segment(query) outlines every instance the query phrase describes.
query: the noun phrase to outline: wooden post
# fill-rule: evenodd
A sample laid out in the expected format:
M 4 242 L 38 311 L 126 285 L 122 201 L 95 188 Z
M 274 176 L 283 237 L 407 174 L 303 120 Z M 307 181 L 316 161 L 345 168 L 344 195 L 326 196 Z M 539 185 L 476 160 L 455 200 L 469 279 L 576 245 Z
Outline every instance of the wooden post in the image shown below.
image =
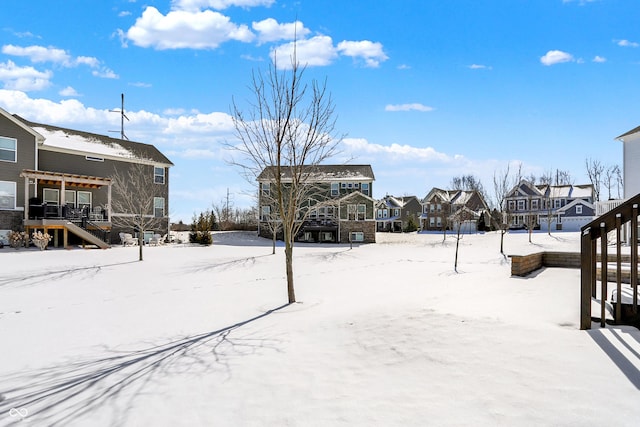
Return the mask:
M 594 248 L 591 237 L 591 229 L 589 228 L 582 232 L 581 241 L 581 283 L 580 330 L 591 329 L 591 307 L 592 289 L 595 290 L 594 282 L 596 276 L 592 274 L 592 266 L 595 265 L 595 259 L 592 248 Z
M 621 276 L 621 226 L 622 228 L 621 219 L 621 212 L 616 215 L 616 288 L 617 294 L 615 311 L 616 323 L 619 324 L 621 323 L 622 312 L 622 305 L 621 301 L 622 297 Z
M 594 237 L 590 237 L 591 261 L 591 266 L 590 264 L 591 272 L 591 281 L 592 297 L 595 299 L 597 296 L 597 288 L 596 284 L 597 272 L 597 241 Z
M 638 204 L 633 204 L 632 208 L 631 223 L 631 264 L 630 280 L 633 293 L 633 313 L 636 314 L 638 310 L 638 238 Z
M 602 222 L 600 225 L 601 253 L 601 295 L 600 302 L 601 308 L 600 312 L 601 322 L 601 327 L 605 328 L 606 322 L 606 309 L 607 287 L 608 280 L 607 276 L 608 270 L 607 260 L 608 262 L 607 245 L 607 238 L 606 223 Z

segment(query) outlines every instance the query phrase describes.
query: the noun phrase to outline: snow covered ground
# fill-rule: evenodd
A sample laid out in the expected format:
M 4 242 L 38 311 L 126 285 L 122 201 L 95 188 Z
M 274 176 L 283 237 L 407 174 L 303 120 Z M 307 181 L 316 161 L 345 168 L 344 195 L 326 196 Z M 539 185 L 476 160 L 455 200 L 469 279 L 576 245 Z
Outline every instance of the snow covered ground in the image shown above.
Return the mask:
M 453 272 L 455 239 L 437 234 L 378 234 L 377 245 L 297 245 L 293 254 L 297 304 L 286 305 L 283 247 L 271 256 L 271 242 L 246 233 L 215 233 L 213 246 L 170 245 L 144 248 L 145 261 L 137 262 L 137 247 L 117 247 L 107 250 L 0 250 L 0 425 L 129 426 L 366 426 L 489 425 L 493 426 L 590 425 L 638 426 L 640 421 L 640 331 L 626 326 L 579 331 L 579 270 L 546 268 L 526 278 L 510 277 L 510 262 L 499 253 L 499 233 L 467 235 L 460 242 L 458 273 Z M 511 255 L 545 250 L 579 251 L 578 233 L 534 234 L 532 244 L 525 233 L 505 236 L 505 251 Z

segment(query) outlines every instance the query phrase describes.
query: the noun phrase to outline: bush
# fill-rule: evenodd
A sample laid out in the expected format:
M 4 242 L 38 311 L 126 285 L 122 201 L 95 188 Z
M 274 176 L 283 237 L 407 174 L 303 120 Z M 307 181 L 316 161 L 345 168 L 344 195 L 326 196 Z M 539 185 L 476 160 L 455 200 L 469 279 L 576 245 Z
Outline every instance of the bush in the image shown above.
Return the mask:
M 408 219 L 407 223 L 403 231 L 406 232 L 414 232 L 418 230 L 418 225 L 413 215 L 410 215 Z
M 37 247 L 41 250 L 44 250 L 48 245 L 52 238 L 48 233 L 43 233 L 39 231 L 37 231 L 32 234 L 32 241 L 36 247 Z
M 22 246 L 27 246 L 29 239 L 27 232 L 11 231 L 8 236 L 9 243 L 11 247 L 17 249 Z
M 195 243 L 210 246 L 213 242 L 211 233 L 208 231 L 192 231 L 189 235 L 189 239 L 190 243 Z

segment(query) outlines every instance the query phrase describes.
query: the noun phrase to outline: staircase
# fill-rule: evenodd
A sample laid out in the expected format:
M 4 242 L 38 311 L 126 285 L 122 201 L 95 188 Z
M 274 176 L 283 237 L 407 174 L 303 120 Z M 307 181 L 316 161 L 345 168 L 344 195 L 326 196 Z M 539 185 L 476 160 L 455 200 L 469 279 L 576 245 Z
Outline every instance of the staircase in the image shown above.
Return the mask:
M 110 248 L 110 246 L 106 241 L 106 232 L 99 227 L 95 225 L 91 225 L 90 221 L 85 221 L 80 225 L 84 225 L 84 228 L 70 221 L 68 221 L 65 225 L 68 230 L 85 241 L 95 245 L 102 249 Z M 103 235 L 99 237 L 100 233 Z
M 616 291 L 618 296 L 614 308 L 614 317 L 617 323 L 625 323 L 625 318 L 637 319 L 638 315 L 638 213 L 640 202 L 640 193 L 582 227 L 581 244 L 581 288 L 580 329 L 590 329 L 592 320 L 600 321 L 601 327 L 605 327 L 606 321 L 606 315 L 607 285 L 611 276 L 615 274 Z M 624 269 L 622 265 L 623 256 L 621 252 L 623 227 L 630 227 L 630 245 L 631 253 Z M 632 291 L 632 302 L 629 307 L 623 307 L 621 295 L 624 270 L 628 272 L 628 278 Z M 597 288 L 596 281 L 598 277 L 601 283 L 600 306 L 600 318 L 592 318 L 591 312 L 592 298 L 596 299 Z M 615 232 L 615 250 L 614 259 L 615 265 L 613 273 L 609 268 L 608 236 L 610 232 Z M 598 244 L 600 245 L 600 255 L 597 254 Z

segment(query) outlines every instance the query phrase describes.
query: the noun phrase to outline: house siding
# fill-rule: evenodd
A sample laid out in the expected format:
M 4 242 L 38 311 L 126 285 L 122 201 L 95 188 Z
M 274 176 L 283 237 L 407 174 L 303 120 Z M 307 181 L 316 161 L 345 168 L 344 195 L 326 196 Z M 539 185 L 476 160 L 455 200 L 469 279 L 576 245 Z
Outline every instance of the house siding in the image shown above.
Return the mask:
M 20 172 L 24 169 L 34 169 L 36 165 L 36 151 L 37 143 L 34 135 L 2 115 L 0 115 L 0 136 L 17 139 L 17 157 L 16 162 L 0 161 L 0 181 L 16 182 L 16 209 L 22 212 L 25 203 L 24 196 L 24 179 L 20 177 Z M 0 216 L 4 215 L 13 218 L 15 215 L 14 211 L 0 210 Z M 13 220 L 7 219 L 12 224 Z M 22 217 L 24 213 L 18 214 Z

